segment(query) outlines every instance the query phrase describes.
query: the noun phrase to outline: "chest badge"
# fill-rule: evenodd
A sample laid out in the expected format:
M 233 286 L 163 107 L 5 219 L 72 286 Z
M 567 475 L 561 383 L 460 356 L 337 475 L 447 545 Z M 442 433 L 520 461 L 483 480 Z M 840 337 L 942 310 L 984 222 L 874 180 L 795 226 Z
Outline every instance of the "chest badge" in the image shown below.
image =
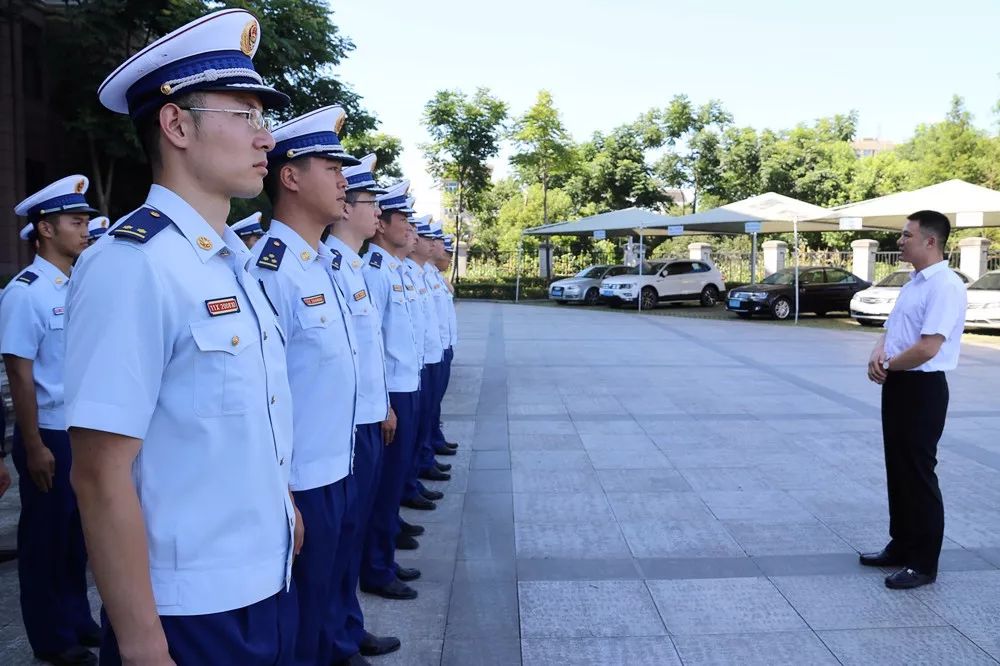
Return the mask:
M 314 295 L 301 298 L 303 302 L 307 307 L 313 307 L 325 304 L 326 303 L 325 294 L 321 293 Z
M 364 299 L 367 295 L 366 291 L 365 290 L 361 290 L 352 295 L 355 302 L 356 301 L 360 301 Z
M 205 302 L 208 312 L 212 317 L 236 313 L 241 311 L 237 298 L 234 296 L 207 300 Z

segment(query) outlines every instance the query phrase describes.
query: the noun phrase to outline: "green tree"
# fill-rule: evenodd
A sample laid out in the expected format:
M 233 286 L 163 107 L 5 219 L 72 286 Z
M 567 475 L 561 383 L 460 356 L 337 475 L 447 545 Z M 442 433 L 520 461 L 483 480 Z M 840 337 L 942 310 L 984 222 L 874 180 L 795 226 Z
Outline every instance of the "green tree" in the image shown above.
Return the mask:
M 254 62 L 260 76 L 291 96 L 291 105 L 279 114 L 284 119 L 336 101 L 348 111 L 347 131 L 359 133 L 374 129 L 376 119 L 361 107 L 359 96 L 331 73 L 355 46 L 333 23 L 328 5 L 322 0 L 78 0 L 67 5 L 47 34 L 47 52 L 54 75 L 52 106 L 68 132 L 68 145 L 78 147 L 78 154 L 70 156 L 90 174 L 99 209 L 114 216 L 137 206 L 148 187 L 149 175 L 128 118 L 103 109 L 94 93 L 105 76 L 124 60 L 155 39 L 197 17 L 225 7 L 244 7 L 256 15 L 261 23 L 262 40 Z
M 538 93 L 537 101 L 516 124 L 513 137 L 520 152 L 511 157 L 510 162 L 517 170 L 523 181 L 530 184 L 537 183 L 541 184 L 542 197 L 541 224 L 549 224 L 548 195 L 553 177 L 568 173 L 574 165 L 575 153 L 572 141 L 563 124 L 553 103 L 551 93 L 545 89 Z
M 376 177 L 383 186 L 404 177 L 398 160 L 403 150 L 402 141 L 397 137 L 379 132 L 364 132 L 364 133 L 348 135 L 342 138 L 342 143 L 345 149 L 349 154 L 359 157 L 374 153 L 376 157 Z
M 428 161 L 432 175 L 442 181 L 453 181 L 456 185 L 455 197 L 457 205 L 456 236 L 462 240 L 462 221 L 468 202 L 480 196 L 490 188 L 491 171 L 487 161 L 498 154 L 507 113 L 506 103 L 492 96 L 488 89 L 480 88 L 471 97 L 458 90 L 440 90 L 425 106 L 423 122 L 431 138 L 430 142 L 421 146 Z M 453 281 L 457 279 L 457 258 L 453 268 Z
M 525 229 L 535 226 L 543 209 L 547 205 L 553 222 L 567 221 L 573 214 L 574 206 L 569 194 L 560 189 L 554 189 L 544 192 L 542 184 L 534 184 L 508 198 L 502 205 L 497 215 L 497 247 L 500 254 L 512 254 L 517 252 Z M 538 249 L 538 237 L 527 235 L 524 239 L 525 252 L 531 253 Z
M 896 149 L 900 157 L 911 163 L 911 175 L 908 185 L 913 189 L 956 178 L 988 186 L 997 185 L 996 140 L 991 140 L 986 132 L 975 127 L 971 113 L 966 110 L 962 97 L 954 96 L 944 120 L 934 124 L 918 126 L 913 137 Z

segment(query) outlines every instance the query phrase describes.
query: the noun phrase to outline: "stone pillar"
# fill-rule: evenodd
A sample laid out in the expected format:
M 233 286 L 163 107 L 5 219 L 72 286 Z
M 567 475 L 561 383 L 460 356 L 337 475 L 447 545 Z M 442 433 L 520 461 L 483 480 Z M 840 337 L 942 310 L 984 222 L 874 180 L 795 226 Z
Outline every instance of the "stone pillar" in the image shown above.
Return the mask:
M 458 276 L 462 277 L 466 276 L 468 259 L 468 246 L 464 243 L 457 243 L 458 265 Z
M 784 268 L 788 246 L 786 242 L 774 240 L 764 241 L 762 245 L 764 257 L 765 274 L 770 275 Z
M 710 262 L 711 260 L 712 246 L 707 243 L 697 242 L 688 245 L 689 251 L 689 258 L 693 260 Z
M 979 237 L 962 238 L 959 242 L 960 254 L 960 264 L 959 269 L 973 280 L 977 279 L 987 271 L 987 263 L 988 249 L 991 243 L 990 239 Z
M 551 248 L 551 244 L 547 242 L 543 242 L 539 247 L 538 251 L 539 267 L 539 277 L 546 279 L 551 279 L 553 276 L 553 265 Z
M 852 273 L 859 278 L 868 282 L 873 282 L 875 275 L 875 259 L 878 246 L 878 242 L 870 239 L 860 239 L 852 242 L 851 245 L 853 251 L 852 264 Z

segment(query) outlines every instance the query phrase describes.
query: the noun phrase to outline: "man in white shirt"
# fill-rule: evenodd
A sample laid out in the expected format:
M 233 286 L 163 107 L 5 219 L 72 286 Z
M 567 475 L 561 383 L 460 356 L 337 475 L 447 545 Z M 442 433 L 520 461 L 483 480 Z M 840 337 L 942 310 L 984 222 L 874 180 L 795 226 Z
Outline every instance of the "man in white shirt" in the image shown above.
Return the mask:
M 886 323 L 886 331 L 875 346 L 868 364 L 868 379 L 882 386 L 882 420 L 890 519 L 890 543 L 880 552 L 860 555 L 862 565 L 902 567 L 884 580 L 890 589 L 912 589 L 935 581 L 944 530 L 943 503 L 935 471 L 937 444 L 944 428 L 949 396 L 945 372 L 957 367 L 967 301 L 965 288 L 942 255 L 950 232 L 949 219 L 937 211 L 923 210 L 910 215 L 899 240 L 900 260 L 913 264 L 913 278 L 904 286 Z

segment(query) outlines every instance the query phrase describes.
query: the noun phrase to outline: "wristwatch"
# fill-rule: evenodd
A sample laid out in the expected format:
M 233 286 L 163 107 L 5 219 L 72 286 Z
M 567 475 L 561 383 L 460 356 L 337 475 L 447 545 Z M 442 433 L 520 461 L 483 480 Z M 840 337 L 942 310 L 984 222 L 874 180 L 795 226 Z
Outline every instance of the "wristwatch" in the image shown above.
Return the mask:
M 882 366 L 883 370 L 888 371 L 889 369 L 891 357 L 886 357 L 886 359 L 882 362 Z

